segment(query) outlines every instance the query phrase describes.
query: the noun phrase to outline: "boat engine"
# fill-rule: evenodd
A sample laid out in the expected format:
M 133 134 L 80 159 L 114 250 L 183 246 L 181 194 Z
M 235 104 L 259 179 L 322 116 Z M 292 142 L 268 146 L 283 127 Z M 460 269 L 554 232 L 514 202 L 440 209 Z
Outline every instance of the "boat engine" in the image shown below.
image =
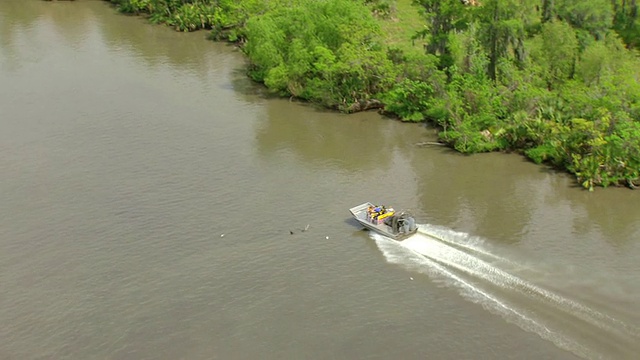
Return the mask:
M 392 228 L 392 232 L 396 234 L 402 233 L 403 234 L 411 233 L 417 229 L 414 218 L 408 213 L 403 212 L 395 214 L 387 219 L 385 223 Z

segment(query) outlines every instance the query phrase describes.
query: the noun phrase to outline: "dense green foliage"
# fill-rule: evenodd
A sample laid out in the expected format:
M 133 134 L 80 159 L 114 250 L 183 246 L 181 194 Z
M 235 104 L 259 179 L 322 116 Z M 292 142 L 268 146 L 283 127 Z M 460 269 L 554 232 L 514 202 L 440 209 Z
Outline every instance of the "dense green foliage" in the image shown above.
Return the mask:
M 251 62 L 249 75 L 277 93 L 309 100 L 346 111 L 354 111 L 384 106 L 384 111 L 406 121 L 430 121 L 439 126 L 441 140 L 463 153 L 503 150 L 520 151 L 535 162 L 544 162 L 572 172 L 586 188 L 622 184 L 634 186 L 640 179 L 640 60 L 635 50 L 640 40 L 640 22 L 636 0 L 484 0 L 479 2 L 455 0 L 413 0 L 422 11 L 425 27 L 412 38 L 425 41 L 425 53 L 410 52 L 388 44 L 379 24 L 393 17 L 396 0 L 254 0 L 242 1 L 220 0 L 113 0 L 123 12 L 146 13 L 152 21 L 166 23 L 180 30 L 211 29 L 215 38 L 241 42 Z
M 430 51 L 440 57 L 439 69 L 448 74 L 448 81 L 444 92 L 426 95 L 440 100 L 440 104 L 431 104 L 444 110 L 430 117 L 443 127 L 441 138 L 460 151 L 466 153 L 495 150 L 521 150 L 535 162 L 547 162 L 575 173 L 583 186 L 591 189 L 597 184 L 604 186 L 622 183 L 632 186 L 637 180 L 640 167 L 640 65 L 637 54 L 629 50 L 635 43 L 624 43 L 615 28 L 629 29 L 629 18 L 624 18 L 625 23 L 616 22 L 615 1 L 603 0 L 546 0 L 535 2 L 520 0 L 485 0 L 481 6 L 463 6 L 459 0 L 419 0 L 426 10 L 431 25 L 425 33 Z
M 385 73 L 393 66 L 380 45 L 380 32 L 378 24 L 371 16 L 368 8 L 355 2 L 342 0 L 326 0 L 324 1 L 301 1 L 298 6 L 281 8 L 249 20 L 246 31 L 249 39 L 245 49 L 253 64 L 250 74 L 255 80 L 263 82 L 270 88 L 281 93 L 321 102 L 330 106 L 338 106 L 345 109 L 359 100 L 366 100 L 391 88 L 393 79 Z
M 141 14 L 147 14 L 153 23 L 165 23 L 177 30 L 186 32 L 202 29 L 212 29 L 212 38 L 219 40 L 240 41 L 244 39 L 244 26 L 250 17 L 267 12 L 272 9 L 281 7 L 294 2 L 285 0 L 244 0 L 240 1 L 230 0 L 109 0 L 117 5 L 119 10 L 126 13 Z
M 300 0 L 294 6 L 281 8 L 250 19 L 246 25 L 247 43 L 244 48 L 252 63 L 250 74 L 255 80 L 263 82 L 276 92 L 318 102 L 347 112 L 379 107 L 383 100 L 387 105 L 387 111 L 415 120 L 424 120 L 429 110 L 428 102 L 420 99 L 425 95 L 416 93 L 420 88 L 444 86 L 445 80 L 442 72 L 437 69 L 437 57 L 425 54 L 405 54 L 400 50 L 387 48 L 377 20 L 372 16 L 372 10 L 385 17 L 379 2 L 366 4 L 351 0 Z M 397 84 L 416 84 L 419 89 L 407 89 Z M 404 116 L 404 108 L 410 112 Z

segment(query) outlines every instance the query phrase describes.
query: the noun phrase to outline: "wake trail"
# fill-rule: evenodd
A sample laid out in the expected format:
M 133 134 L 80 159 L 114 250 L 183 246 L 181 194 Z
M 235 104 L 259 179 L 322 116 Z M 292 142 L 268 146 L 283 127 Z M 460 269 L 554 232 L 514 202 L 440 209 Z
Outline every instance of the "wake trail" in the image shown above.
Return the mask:
M 532 293 L 554 302 L 591 315 L 600 320 L 608 320 L 624 328 L 636 336 L 640 336 L 640 329 L 635 327 L 630 326 L 621 321 L 593 310 L 577 302 L 568 299 L 527 282 L 480 259 L 476 259 L 470 254 L 461 251 L 456 254 L 472 263 L 474 262 L 482 269 L 508 280 L 513 284 L 521 285 L 526 290 L 530 290 Z M 418 224 L 418 231 L 419 233 L 456 247 L 476 253 L 488 258 L 494 259 L 503 263 L 518 264 L 508 259 L 494 254 L 479 248 L 484 242 L 481 238 L 472 236 L 462 232 L 457 232 L 444 227 L 440 227 L 428 224 Z M 418 237 L 414 237 L 413 241 L 403 243 L 404 246 L 413 250 L 420 250 L 411 248 L 414 241 L 419 247 L 427 242 L 418 240 Z M 429 254 L 416 251 L 424 256 L 429 256 Z M 471 275 L 479 275 L 484 273 L 480 271 Z M 450 251 L 445 247 L 440 248 L 446 252 Z
M 456 281 L 459 286 L 471 294 L 476 294 L 496 304 L 501 309 L 508 312 L 516 314 L 519 316 L 529 324 L 537 328 L 543 328 L 547 331 L 549 331 L 547 328 L 538 324 L 532 319 L 497 298 L 489 293 L 475 286 L 471 283 L 447 269 L 447 268 L 436 261 L 426 257 L 420 258 L 416 252 L 413 259 L 417 264 L 428 265 L 432 268 L 435 269 L 438 274 L 442 274 Z M 392 251 L 391 248 L 397 245 L 391 240 L 377 239 L 379 247 L 382 248 L 388 247 L 387 251 L 387 255 Z M 402 254 L 410 258 L 412 254 Z M 385 246 L 384 242 L 388 242 Z
M 519 265 L 518 263 L 485 250 L 480 247 L 484 242 L 482 238 L 472 236 L 466 233 L 454 231 L 450 229 L 435 226 L 427 224 L 418 224 L 418 233 L 423 234 L 454 246 L 477 254 L 488 259 L 496 260 L 504 263 L 508 263 L 512 265 Z
M 455 268 L 468 274 L 488 281 L 495 285 L 511 290 L 515 290 L 527 295 L 535 297 L 554 305 L 559 309 L 565 311 L 572 311 L 573 315 L 594 325 L 607 327 L 610 331 L 616 331 L 615 327 L 606 323 L 610 322 L 622 326 L 627 325 L 619 321 L 585 306 L 527 282 L 492 265 L 459 250 L 419 235 L 403 241 L 402 245 L 420 254 L 449 267 Z
M 591 337 L 599 337 L 596 329 L 604 330 L 615 338 L 599 340 L 604 347 L 624 345 L 640 340 L 640 330 L 610 316 L 529 282 L 500 268 L 497 263 L 513 263 L 508 259 L 495 255 L 481 248 L 481 238 L 474 239 L 465 234 L 427 225 L 419 225 L 419 232 L 403 241 L 399 242 L 375 233 L 370 234 L 389 262 L 402 265 L 409 270 L 427 274 L 438 282 L 457 287 L 465 298 L 480 304 L 486 309 L 499 315 L 527 331 L 531 331 L 565 349 L 585 358 L 600 358 L 592 349 L 588 349 L 566 333 L 568 329 L 578 333 L 578 338 Z M 552 331 L 553 323 L 561 327 Z M 464 239 L 470 239 L 474 242 L 464 243 Z M 521 302 L 514 295 L 519 294 Z

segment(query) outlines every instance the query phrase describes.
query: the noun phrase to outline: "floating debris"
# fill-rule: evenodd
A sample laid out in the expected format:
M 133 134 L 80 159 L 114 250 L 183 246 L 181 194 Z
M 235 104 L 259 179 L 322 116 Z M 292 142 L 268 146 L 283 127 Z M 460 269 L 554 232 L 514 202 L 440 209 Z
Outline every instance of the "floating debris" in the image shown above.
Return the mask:
M 422 147 L 430 145 L 441 146 L 446 146 L 446 144 L 437 142 L 423 141 L 424 142 L 419 142 L 414 144 L 414 146 Z

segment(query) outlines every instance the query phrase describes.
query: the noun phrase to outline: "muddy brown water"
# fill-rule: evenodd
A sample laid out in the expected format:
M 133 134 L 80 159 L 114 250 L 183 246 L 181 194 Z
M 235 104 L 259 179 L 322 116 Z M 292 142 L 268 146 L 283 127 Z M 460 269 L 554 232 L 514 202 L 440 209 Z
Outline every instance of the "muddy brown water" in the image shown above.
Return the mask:
M 181 34 L 134 17 L 120 15 L 102 1 L 53 2 L 2 0 L 0 4 L 0 339 L 0 359 L 637 359 L 640 352 L 640 193 L 625 189 L 582 191 L 570 177 L 530 163 L 516 155 L 495 154 L 462 156 L 440 146 L 419 147 L 416 143 L 433 140 L 433 130 L 419 125 L 402 124 L 369 112 L 346 116 L 270 96 L 244 76 L 244 57 L 232 47 L 203 40 L 205 33 Z M 421 225 L 419 234 L 399 243 L 363 231 L 349 218 L 348 208 L 368 200 L 411 210 Z

